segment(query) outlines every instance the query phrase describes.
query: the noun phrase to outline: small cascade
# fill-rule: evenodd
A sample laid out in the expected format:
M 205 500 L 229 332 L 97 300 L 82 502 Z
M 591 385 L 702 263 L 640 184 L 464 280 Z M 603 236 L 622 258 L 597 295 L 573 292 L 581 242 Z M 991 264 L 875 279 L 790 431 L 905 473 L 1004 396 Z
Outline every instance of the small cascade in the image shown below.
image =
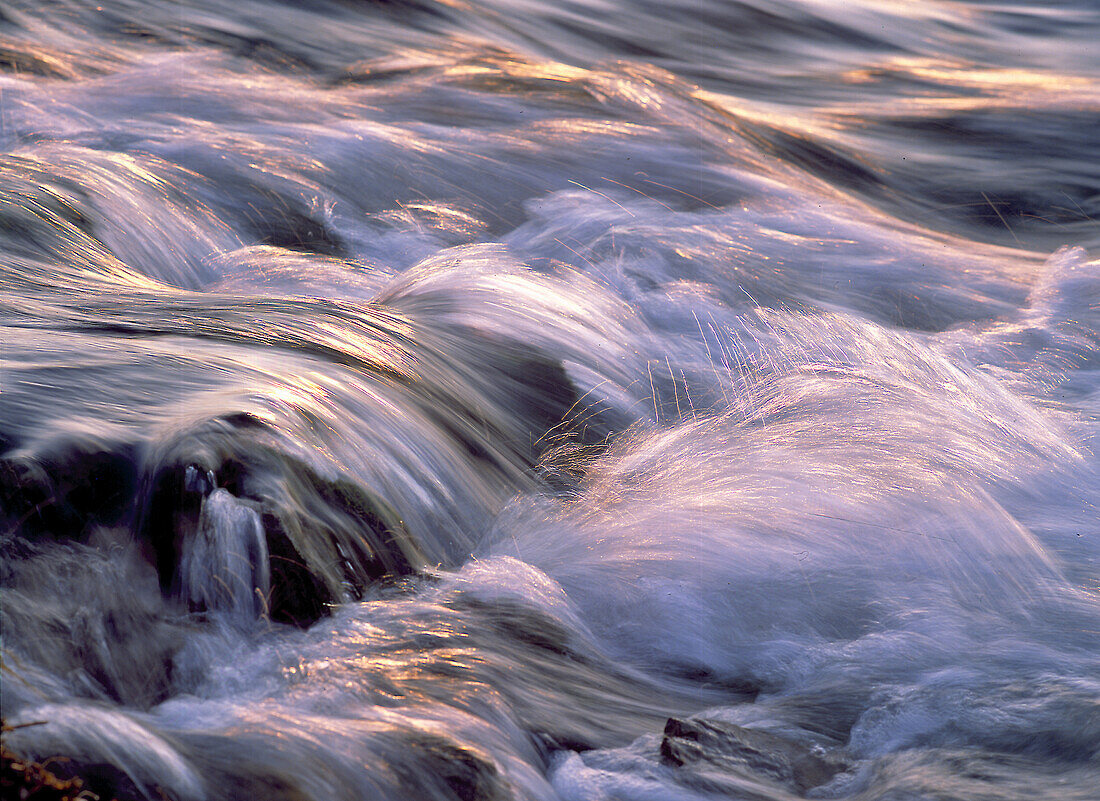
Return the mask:
M 216 489 L 204 498 L 198 527 L 193 537 L 184 542 L 180 571 L 182 596 L 192 609 L 225 613 L 235 620 L 248 622 L 266 614 L 270 580 L 268 551 L 260 513 L 224 489 Z M 206 478 L 188 468 L 188 480 L 194 479 L 196 484 Z

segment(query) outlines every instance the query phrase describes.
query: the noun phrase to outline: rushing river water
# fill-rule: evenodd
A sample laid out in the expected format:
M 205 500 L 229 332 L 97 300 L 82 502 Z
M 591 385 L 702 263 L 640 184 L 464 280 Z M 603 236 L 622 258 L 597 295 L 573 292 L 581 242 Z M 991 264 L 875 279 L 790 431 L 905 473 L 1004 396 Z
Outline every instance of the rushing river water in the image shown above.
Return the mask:
M 1091 0 L 1049 3 L 855 0 L 309 0 L 8 0 L 0 3 L 0 522 L 5 753 L 45 761 L 118 798 L 661 801 L 717 799 L 1097 799 L 1100 772 L 1100 261 L 1100 108 L 1100 8 Z

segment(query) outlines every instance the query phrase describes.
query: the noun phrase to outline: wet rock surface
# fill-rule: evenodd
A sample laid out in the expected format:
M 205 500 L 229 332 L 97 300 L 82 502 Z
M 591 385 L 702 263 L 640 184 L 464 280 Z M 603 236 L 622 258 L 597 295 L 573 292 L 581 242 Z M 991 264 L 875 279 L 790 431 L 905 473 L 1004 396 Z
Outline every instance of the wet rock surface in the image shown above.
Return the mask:
M 747 728 L 724 722 L 694 718 L 683 719 L 669 718 L 659 750 L 664 763 L 696 774 L 705 784 L 720 783 L 723 775 L 764 775 L 785 788 L 801 794 L 827 783 L 850 767 L 846 761 L 819 748 L 806 746 L 761 730 Z

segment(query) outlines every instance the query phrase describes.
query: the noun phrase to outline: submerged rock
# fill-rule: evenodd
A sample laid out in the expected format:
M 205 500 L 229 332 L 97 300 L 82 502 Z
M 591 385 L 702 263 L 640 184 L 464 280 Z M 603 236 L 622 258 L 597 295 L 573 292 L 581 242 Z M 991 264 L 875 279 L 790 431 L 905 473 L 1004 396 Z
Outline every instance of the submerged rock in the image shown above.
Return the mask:
M 660 748 L 661 757 L 666 764 L 698 772 L 763 776 L 801 794 L 830 781 L 849 767 L 847 762 L 822 750 L 818 753 L 809 747 L 758 729 L 751 729 L 724 722 L 694 718 L 684 719 L 668 718 Z
M 0 745 L 0 790 L 5 798 L 16 798 L 27 801 L 75 801 L 93 798 L 84 791 L 84 782 L 76 778 L 64 779 L 57 776 L 45 764 L 24 758 Z

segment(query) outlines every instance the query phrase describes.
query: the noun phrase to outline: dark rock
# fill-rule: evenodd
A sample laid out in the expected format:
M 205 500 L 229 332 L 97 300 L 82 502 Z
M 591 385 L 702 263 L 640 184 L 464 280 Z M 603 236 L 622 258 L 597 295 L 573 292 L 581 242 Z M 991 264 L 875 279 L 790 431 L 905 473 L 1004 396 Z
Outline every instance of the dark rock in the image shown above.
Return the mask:
M 302 208 L 298 201 L 261 186 L 246 187 L 257 195 L 256 200 L 243 205 L 238 209 L 255 244 L 269 245 L 302 252 L 308 252 L 331 256 L 345 256 L 347 252 L 343 238 L 319 216 L 310 209 Z M 274 51 L 270 48 L 256 47 L 248 53 L 254 57 L 266 52 L 270 56 Z
M 95 798 L 114 801 L 146 801 L 150 796 L 138 788 L 130 777 L 118 767 L 105 763 L 92 763 L 86 764 L 65 759 L 55 759 L 50 762 L 51 768 L 54 772 L 70 781 L 79 782 L 90 795 L 76 796 L 73 801 Z M 158 797 L 164 801 L 170 801 L 169 797 L 158 787 Z
M 670 718 L 666 724 L 660 750 L 664 762 L 673 766 L 742 774 L 761 775 L 800 793 L 829 782 L 834 776 L 848 769 L 848 764 L 835 756 L 814 753 L 806 746 L 766 732 L 712 720 Z
M 84 782 L 77 778 L 60 778 L 44 764 L 24 758 L 0 745 L 0 795 L 6 799 L 17 799 L 29 801 L 75 801 L 92 798 L 84 792 Z
M 137 474 L 136 457 L 131 446 L 76 439 L 57 444 L 34 455 L 6 454 L 0 459 L 0 522 L 13 533 L 33 538 L 50 537 L 81 539 L 95 526 L 112 526 L 124 521 L 130 515 Z
M 280 451 L 260 424 L 224 419 L 210 422 L 214 436 L 184 440 L 149 471 L 142 485 L 142 511 L 136 528 L 139 540 L 150 543 L 163 593 L 182 597 L 181 559 L 189 540 L 199 533 L 204 501 L 218 488 L 260 513 L 269 561 L 270 590 L 264 611 L 271 619 L 305 627 L 325 614 L 332 603 L 358 596 L 368 584 L 383 577 L 413 573 L 424 561 L 394 512 L 360 486 L 347 479 L 325 479 L 305 464 Z
M 410 790 L 420 790 L 425 797 L 441 795 L 440 790 L 444 790 L 462 801 L 502 801 L 513 796 L 495 763 L 487 755 L 479 754 L 442 736 L 436 736 L 421 732 L 407 742 L 409 753 L 413 758 L 409 765 L 416 767 L 402 777 Z M 405 771 L 395 766 L 400 773 Z
M 36 540 L 59 530 L 70 530 L 77 525 L 75 516 L 70 508 L 61 501 L 50 477 L 36 461 L 27 458 L 6 456 L 0 459 L 0 520 L 5 538 L 16 533 Z
M 312 572 L 295 547 L 284 529 L 279 517 L 272 513 L 264 513 L 263 520 L 271 566 L 271 583 L 268 616 L 273 620 L 304 628 L 325 615 L 336 600 L 329 588 Z

